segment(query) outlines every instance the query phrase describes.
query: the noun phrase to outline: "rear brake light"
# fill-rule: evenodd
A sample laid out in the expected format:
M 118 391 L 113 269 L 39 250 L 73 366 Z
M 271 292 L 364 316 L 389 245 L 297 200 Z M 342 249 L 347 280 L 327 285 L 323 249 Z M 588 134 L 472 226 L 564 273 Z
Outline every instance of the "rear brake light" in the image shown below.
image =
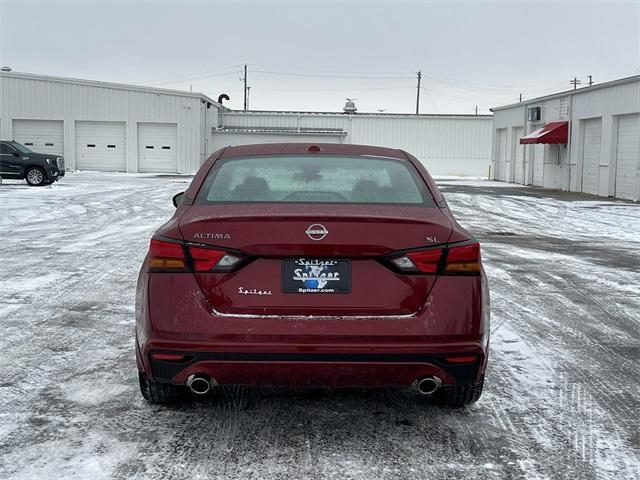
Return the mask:
M 452 247 L 443 249 L 438 248 L 411 252 L 407 252 L 398 256 L 389 259 L 393 266 L 404 272 L 411 273 L 419 273 L 451 275 L 474 275 L 480 273 L 481 269 L 480 251 L 480 247 L 478 243 Z
M 162 270 L 189 271 L 193 266 L 193 271 L 202 272 L 226 272 L 231 270 L 237 266 L 243 261 L 245 257 L 227 252 L 223 250 L 194 246 L 189 246 L 185 247 L 182 243 L 177 243 L 160 240 L 152 239 L 150 245 L 148 257 L 148 265 L 153 270 Z
M 475 244 L 453 247 L 448 250 L 446 261 L 444 268 L 444 272 L 454 274 L 480 273 L 481 269 L 480 248 L 479 243 L 473 243 Z
M 225 251 L 208 248 L 190 246 L 189 251 L 192 258 L 195 271 L 228 271 L 232 269 L 243 260 L 243 258 Z
M 182 244 L 168 242 L 152 239 L 150 243 L 148 258 L 148 266 L 155 269 L 184 269 L 186 260 Z
M 398 257 L 391 259 L 391 261 L 395 266 L 404 271 L 410 272 L 433 273 L 437 273 L 443 250 L 439 249 L 433 249 L 431 250 L 427 250 L 415 252 L 410 252 Z

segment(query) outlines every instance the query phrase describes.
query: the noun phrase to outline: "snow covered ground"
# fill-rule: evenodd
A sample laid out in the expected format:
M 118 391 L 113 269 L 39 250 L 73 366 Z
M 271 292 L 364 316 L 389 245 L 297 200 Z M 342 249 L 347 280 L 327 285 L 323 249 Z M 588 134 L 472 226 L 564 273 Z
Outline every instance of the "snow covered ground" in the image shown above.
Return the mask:
M 139 396 L 133 350 L 133 307 L 136 276 L 152 232 L 172 214 L 171 195 L 187 187 L 188 177 L 74 173 L 52 187 L 32 188 L 18 182 L 5 182 L 0 188 L 0 478 L 30 479 L 35 478 L 236 478 L 240 479 L 311 478 L 354 479 L 526 478 L 537 479 L 635 479 L 640 477 L 640 358 L 640 205 L 484 181 L 449 178 L 441 186 L 458 219 L 481 240 L 492 296 L 492 349 L 485 393 L 478 404 L 463 410 L 436 409 L 409 391 L 393 389 L 300 390 L 233 387 L 222 390 L 217 398 L 172 408 L 149 406 Z

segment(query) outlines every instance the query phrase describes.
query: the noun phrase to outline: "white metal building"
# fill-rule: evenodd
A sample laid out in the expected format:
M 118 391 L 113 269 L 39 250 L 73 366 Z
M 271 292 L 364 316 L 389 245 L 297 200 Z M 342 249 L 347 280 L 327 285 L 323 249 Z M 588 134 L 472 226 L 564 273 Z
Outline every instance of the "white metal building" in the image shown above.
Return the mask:
M 193 173 L 212 152 L 227 145 L 269 142 L 335 142 L 368 144 L 406 149 L 425 163 L 433 174 L 487 175 L 491 159 L 491 116 L 459 115 L 420 115 L 287 112 L 243 112 L 231 111 L 203 94 L 137 86 L 0 71 L 0 138 L 17 140 L 36 151 L 64 155 L 68 169 L 134 172 Z
M 494 108 L 493 133 L 492 178 L 498 180 L 639 201 L 640 194 L 640 75 L 533 99 L 516 104 Z
M 218 110 L 224 108 L 203 94 L 118 84 L 0 71 L 0 139 L 13 139 L 39 152 L 64 155 L 68 169 L 136 172 L 193 173 L 211 152 L 207 142 L 209 132 L 218 125 Z
M 364 144 L 404 149 L 422 161 L 433 174 L 487 176 L 491 155 L 491 116 L 473 115 L 415 115 L 393 114 L 351 114 L 320 112 L 245 112 L 229 111 L 220 113 L 221 124 L 213 136 L 212 142 L 214 149 L 225 145 L 270 142 L 294 141 L 305 142 L 327 142 Z

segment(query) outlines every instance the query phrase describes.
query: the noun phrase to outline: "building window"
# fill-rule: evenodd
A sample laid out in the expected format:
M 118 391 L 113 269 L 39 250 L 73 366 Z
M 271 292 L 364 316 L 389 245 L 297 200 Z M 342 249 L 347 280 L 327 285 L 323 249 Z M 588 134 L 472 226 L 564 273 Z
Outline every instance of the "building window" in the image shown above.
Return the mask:
M 528 109 L 528 120 L 532 122 L 540 121 L 541 119 L 541 107 L 533 107 Z

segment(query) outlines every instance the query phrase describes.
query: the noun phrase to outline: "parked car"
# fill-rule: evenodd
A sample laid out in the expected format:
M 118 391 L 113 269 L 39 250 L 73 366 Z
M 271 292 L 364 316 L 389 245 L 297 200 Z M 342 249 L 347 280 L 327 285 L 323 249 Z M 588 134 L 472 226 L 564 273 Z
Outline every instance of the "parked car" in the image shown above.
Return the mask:
M 369 146 L 303 143 L 238 146 L 217 151 L 203 165 L 186 191 L 174 196 L 175 215 L 155 233 L 139 275 L 136 300 L 136 355 L 142 396 L 153 404 L 171 402 L 193 395 L 204 395 L 217 385 L 237 384 L 262 385 L 411 386 L 440 405 L 457 406 L 477 401 L 482 393 L 489 343 L 489 295 L 478 242 L 457 223 L 432 178 L 421 163 L 405 151 Z
M 65 175 L 64 158 L 60 156 L 33 152 L 25 146 L 15 141 L 0 141 L 0 176 L 5 179 L 25 179 L 29 185 L 35 186 L 39 186 L 55 182 Z

